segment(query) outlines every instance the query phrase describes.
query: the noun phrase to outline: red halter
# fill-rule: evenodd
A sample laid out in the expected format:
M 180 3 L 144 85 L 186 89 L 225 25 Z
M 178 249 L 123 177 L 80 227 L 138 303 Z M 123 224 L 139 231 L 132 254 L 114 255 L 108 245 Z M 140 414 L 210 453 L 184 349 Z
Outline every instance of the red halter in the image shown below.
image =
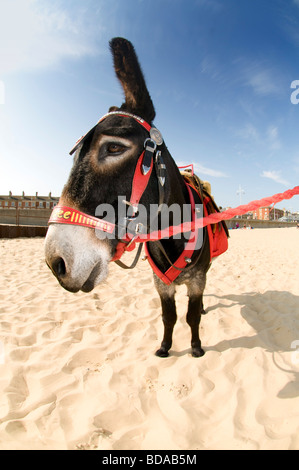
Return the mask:
M 132 218 L 137 213 L 139 202 L 148 184 L 152 172 L 157 146 L 162 145 L 163 139 L 159 131 L 140 117 L 133 114 L 121 111 L 109 112 L 101 118 L 97 124 L 101 122 L 111 115 L 116 115 L 124 117 L 131 117 L 149 132 L 150 137 L 145 142 L 145 149 L 140 156 L 137 162 L 133 179 L 130 201 L 126 203 L 133 208 Z M 57 205 L 54 209 L 47 224 L 55 223 L 77 225 L 97 229 L 111 234 L 116 231 L 116 225 L 110 222 L 99 219 L 67 206 Z M 132 251 L 135 247 L 136 241 L 142 241 L 138 239 L 138 225 L 137 223 L 135 235 L 127 232 L 117 246 L 115 255 L 111 261 L 119 260 L 125 251 Z M 70 152 L 70 155 L 74 153 L 82 143 L 91 133 L 95 127 L 93 127 L 90 131 L 78 140 Z M 163 163 L 158 164 L 158 171 L 164 169 Z M 161 158 L 159 154 L 157 159 Z
M 137 162 L 133 178 L 131 196 L 128 203 L 133 209 L 133 214 L 131 218 L 126 220 L 131 222 L 138 210 L 138 205 L 141 198 L 147 187 L 152 171 L 155 159 L 157 175 L 159 183 L 159 189 L 163 188 L 166 174 L 164 164 L 159 149 L 157 152 L 157 146 L 162 145 L 163 139 L 159 131 L 138 116 L 126 112 L 118 111 L 108 113 L 101 118 L 98 123 L 102 121 L 111 115 L 117 115 L 125 117 L 131 117 L 149 132 L 150 136 L 145 142 L 145 149 L 140 156 Z M 197 191 L 186 183 L 189 193 L 192 212 L 192 221 L 193 227 L 197 226 L 197 229 L 191 229 L 192 235 L 183 252 L 177 260 L 166 273 L 162 273 L 157 267 L 151 257 L 146 243 L 146 253 L 151 266 L 154 271 L 164 283 L 170 284 L 177 278 L 180 273 L 191 261 L 200 226 L 195 216 L 195 205 L 192 190 Z M 47 224 L 55 223 L 77 225 L 100 230 L 109 234 L 116 233 L 117 225 L 110 222 L 99 219 L 67 206 L 57 205 L 54 209 Z M 137 242 L 141 243 L 151 241 L 157 241 L 170 236 L 172 227 L 159 231 L 150 233 L 144 233 L 140 228 L 141 224 L 137 222 L 133 233 L 126 230 L 124 235 L 117 245 L 115 255 L 111 261 L 118 261 L 125 252 L 134 250 Z M 220 251 L 213 251 L 213 243 L 211 230 L 208 232 L 210 240 L 210 258 L 218 255 L 227 249 L 227 238 Z M 70 153 L 72 155 L 79 146 L 93 130 L 93 128 L 76 142 Z

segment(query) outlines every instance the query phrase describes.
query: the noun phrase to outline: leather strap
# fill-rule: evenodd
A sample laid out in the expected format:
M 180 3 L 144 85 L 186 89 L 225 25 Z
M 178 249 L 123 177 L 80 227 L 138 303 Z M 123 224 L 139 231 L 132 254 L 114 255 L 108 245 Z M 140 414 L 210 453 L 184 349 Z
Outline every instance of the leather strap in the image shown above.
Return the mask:
M 136 266 L 141 254 L 142 248 L 143 247 L 142 243 L 139 243 L 139 246 L 135 257 L 133 263 L 129 266 L 125 265 L 123 262 L 118 259 L 114 261 L 117 265 L 124 269 L 132 269 Z
M 138 205 L 141 198 L 147 186 L 152 172 L 153 166 L 153 157 L 151 154 L 151 161 L 148 160 L 149 165 L 149 169 L 145 175 L 143 172 L 143 167 L 144 159 L 146 155 L 147 150 L 146 148 L 139 158 L 136 167 L 133 179 L 132 185 L 132 189 L 129 206 L 130 204 L 133 208 L 134 215 L 138 210 Z

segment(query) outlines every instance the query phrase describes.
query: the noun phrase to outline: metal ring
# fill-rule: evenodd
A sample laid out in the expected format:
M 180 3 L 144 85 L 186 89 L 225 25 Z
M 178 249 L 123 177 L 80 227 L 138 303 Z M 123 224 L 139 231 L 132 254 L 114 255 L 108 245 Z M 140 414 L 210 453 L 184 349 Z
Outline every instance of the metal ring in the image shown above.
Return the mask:
M 148 150 L 154 153 L 156 149 L 157 145 L 155 141 L 150 138 L 147 138 L 144 142 L 144 148 L 147 149 L 147 146 L 148 147 Z M 151 142 L 149 143 L 153 144 L 153 148 L 152 146 L 148 146 L 147 145 L 147 142 Z
M 163 138 L 161 133 L 156 127 L 152 127 L 150 130 L 150 136 L 153 141 L 159 146 L 163 144 Z

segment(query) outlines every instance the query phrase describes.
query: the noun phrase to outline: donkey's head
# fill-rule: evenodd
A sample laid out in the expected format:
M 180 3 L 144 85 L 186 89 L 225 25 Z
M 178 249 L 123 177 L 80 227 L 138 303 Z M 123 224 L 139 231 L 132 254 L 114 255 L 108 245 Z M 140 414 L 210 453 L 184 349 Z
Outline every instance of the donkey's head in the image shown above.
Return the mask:
M 154 107 L 146 86 L 144 78 L 133 47 L 126 39 L 116 38 L 109 42 L 114 60 L 115 72 L 122 85 L 125 95 L 125 101 L 120 108 L 114 107 L 110 108 L 110 113 L 93 128 L 80 142 L 76 149 L 73 166 L 71 173 L 60 198 L 59 205 L 67 206 L 95 217 L 97 207 L 102 204 L 110 204 L 117 212 L 118 197 L 122 196 L 129 201 L 132 189 L 132 182 L 137 162 L 144 149 L 144 142 L 149 136 L 147 130 L 131 116 L 123 115 L 114 111 L 121 111 L 139 116 L 151 125 L 155 115 Z M 49 226 L 45 244 L 46 261 L 63 287 L 72 292 L 80 290 L 87 292 L 91 290 L 107 276 L 109 262 L 114 256 L 118 240 L 109 238 L 99 239 L 94 231 L 87 227 L 54 223 Z M 153 181 L 149 183 L 149 191 L 157 192 L 157 183 Z

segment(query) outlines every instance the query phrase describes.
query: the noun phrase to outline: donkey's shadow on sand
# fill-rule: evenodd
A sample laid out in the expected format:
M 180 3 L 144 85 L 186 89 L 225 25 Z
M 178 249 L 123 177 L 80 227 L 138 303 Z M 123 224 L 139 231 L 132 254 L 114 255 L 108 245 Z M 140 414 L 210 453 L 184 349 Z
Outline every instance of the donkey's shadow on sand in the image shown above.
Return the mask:
M 211 351 L 217 351 L 222 352 L 234 348 L 243 348 L 247 349 L 262 348 L 272 353 L 272 359 L 277 368 L 286 372 L 294 374 L 294 379 L 289 382 L 278 394 L 278 398 L 293 398 L 299 395 L 299 354 L 297 352 L 299 348 L 299 296 L 297 296 L 285 291 L 267 291 L 263 293 L 250 292 L 239 295 L 232 294 L 223 296 L 212 295 L 220 300 L 218 303 L 205 309 L 207 314 L 213 311 L 221 308 L 223 312 L 235 305 L 240 305 L 241 316 L 255 329 L 257 335 L 249 336 L 244 336 L 229 340 L 224 340 L 214 345 L 205 347 L 206 352 Z M 284 368 L 279 360 L 278 353 L 284 353 L 286 352 L 292 352 L 294 363 L 288 370 Z M 231 301 L 230 305 L 227 301 Z

